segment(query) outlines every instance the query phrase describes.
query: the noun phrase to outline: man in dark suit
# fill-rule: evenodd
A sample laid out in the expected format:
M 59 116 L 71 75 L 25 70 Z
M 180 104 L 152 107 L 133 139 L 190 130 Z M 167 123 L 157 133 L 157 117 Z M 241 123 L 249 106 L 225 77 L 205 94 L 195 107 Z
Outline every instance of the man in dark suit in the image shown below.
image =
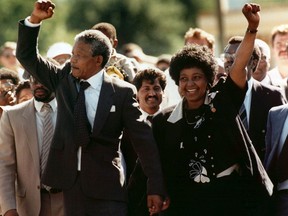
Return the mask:
M 136 90 L 134 86 L 126 82 L 108 76 L 103 69 L 109 59 L 112 48 L 109 40 L 102 32 L 95 30 L 86 30 L 76 36 L 71 59 L 61 68 L 48 62 L 40 56 L 36 46 L 41 22 L 53 16 L 55 5 L 49 1 L 40 1 L 35 3 L 31 16 L 19 22 L 19 35 L 17 49 L 17 57 L 24 67 L 28 71 L 38 80 L 51 90 L 55 91 L 58 104 L 58 117 L 47 165 L 43 178 L 43 182 L 51 187 L 63 189 L 65 214 L 69 216 L 81 216 L 85 215 L 102 216 L 125 216 L 127 212 L 125 180 L 122 164 L 121 166 L 119 139 L 124 128 L 128 130 L 133 142 L 134 147 L 141 161 L 145 173 L 148 177 L 147 188 L 147 204 L 151 214 L 160 213 L 163 204 L 162 197 L 165 193 L 160 162 L 157 147 L 148 124 L 141 120 L 141 113 L 135 96 Z M 84 110 L 78 111 L 79 100 L 84 98 L 86 106 Z M 79 113 L 85 113 L 84 118 L 77 118 Z M 86 91 L 82 86 L 88 83 Z M 78 95 L 79 84 L 81 89 Z M 79 130 L 84 132 L 78 134 Z
M 269 110 L 273 107 L 286 103 L 286 101 L 282 94 L 280 89 L 276 87 L 268 85 L 263 84 L 252 78 L 252 74 L 256 69 L 259 62 L 261 53 L 259 49 L 258 45 L 255 45 L 250 61 L 246 68 L 247 72 L 248 89 L 245 97 L 244 104 L 246 111 L 247 122 L 246 129 L 259 156 L 263 163 L 265 152 L 265 139 L 267 118 Z M 240 44 L 243 38 L 238 36 L 235 36 L 230 39 L 227 45 L 224 50 L 224 62 L 225 72 L 228 73 L 231 66 L 234 62 L 235 56 L 236 51 Z
M 147 178 L 143 172 L 141 165 L 133 148 L 132 149 L 130 134 L 125 130 L 121 141 L 121 148 L 125 159 L 126 167 L 127 185 L 129 204 L 129 216 L 138 216 L 149 215 L 148 209 L 146 207 L 146 186 Z M 148 68 L 139 71 L 134 78 L 132 83 L 136 86 L 137 92 L 137 99 L 144 118 L 147 122 L 147 123 L 151 125 L 152 118 L 161 111 L 160 105 L 162 101 L 163 96 L 166 85 L 166 78 L 163 72 L 156 68 Z
M 270 215 L 281 216 L 288 215 L 288 192 L 288 174 L 287 170 L 288 156 L 287 148 L 288 142 L 287 136 L 288 132 L 288 104 L 272 108 L 269 112 L 267 124 L 266 147 L 266 153 L 264 163 L 265 168 L 274 184 L 274 190 L 273 197 L 274 199 L 272 211 L 274 213 Z

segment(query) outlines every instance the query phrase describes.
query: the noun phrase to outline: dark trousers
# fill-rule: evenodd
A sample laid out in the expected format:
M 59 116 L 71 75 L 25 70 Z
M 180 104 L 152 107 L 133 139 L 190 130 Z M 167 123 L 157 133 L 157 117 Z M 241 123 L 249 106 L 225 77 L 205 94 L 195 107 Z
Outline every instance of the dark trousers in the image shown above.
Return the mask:
M 276 212 L 275 216 L 287 216 L 288 214 L 288 190 L 279 190 L 281 191 L 277 191 L 274 196 L 275 200 L 275 208 L 276 208 L 275 212 Z
M 84 194 L 81 188 L 81 184 L 80 177 L 81 173 L 79 172 L 77 179 L 74 185 L 71 189 L 63 191 L 64 198 L 64 202 L 65 216 L 116 216 L 114 215 L 121 216 L 127 216 L 127 204 L 124 202 L 109 200 L 93 199 L 95 198 L 88 197 Z

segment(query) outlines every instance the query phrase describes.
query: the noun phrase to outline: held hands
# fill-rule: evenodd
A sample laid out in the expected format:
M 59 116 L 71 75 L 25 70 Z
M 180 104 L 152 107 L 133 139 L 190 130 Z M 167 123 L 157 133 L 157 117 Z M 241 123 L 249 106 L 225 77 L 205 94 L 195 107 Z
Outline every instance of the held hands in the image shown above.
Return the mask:
M 54 12 L 55 4 L 49 0 L 39 0 L 34 4 L 34 8 L 30 17 L 29 21 L 32 23 L 39 23 L 43 20 L 47 19 L 53 16 Z
M 166 210 L 169 207 L 170 201 L 168 198 L 163 202 L 161 196 L 157 195 L 148 195 L 147 199 L 147 203 L 148 209 L 150 213 L 151 216 L 161 212 L 162 211 Z
M 248 3 L 244 5 L 242 9 L 242 12 L 246 18 L 248 22 L 248 29 L 251 30 L 257 30 L 260 20 L 260 12 L 259 14 L 260 9 L 260 5 L 252 3 Z

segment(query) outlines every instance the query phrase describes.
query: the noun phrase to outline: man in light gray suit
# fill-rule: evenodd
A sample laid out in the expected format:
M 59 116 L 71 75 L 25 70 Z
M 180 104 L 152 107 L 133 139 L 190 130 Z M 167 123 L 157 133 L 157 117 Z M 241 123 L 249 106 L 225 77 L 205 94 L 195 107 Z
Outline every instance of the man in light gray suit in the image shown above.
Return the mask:
M 274 186 L 272 215 L 281 216 L 288 215 L 288 174 L 287 170 L 288 158 L 288 153 L 284 151 L 286 145 L 287 148 L 288 142 L 287 136 L 288 134 L 288 104 L 285 105 L 274 107 L 269 111 L 267 124 L 266 143 L 266 153 L 264 163 L 265 168 L 268 174 L 273 182 Z M 284 160 L 280 159 L 284 157 Z M 283 165 L 286 166 L 283 169 Z
M 0 204 L 2 208 L 2 214 L 6 216 L 63 216 L 64 212 L 63 203 L 63 193 L 59 190 L 51 188 L 45 188 L 41 182 L 40 165 L 41 157 L 41 151 L 44 141 L 43 135 L 45 131 L 44 122 L 45 116 L 47 112 L 42 109 L 43 105 L 48 104 L 52 107 L 52 112 L 49 112 L 53 126 L 56 122 L 56 114 L 57 104 L 54 94 L 31 77 L 31 89 L 35 98 L 17 105 L 5 108 L 0 123 Z

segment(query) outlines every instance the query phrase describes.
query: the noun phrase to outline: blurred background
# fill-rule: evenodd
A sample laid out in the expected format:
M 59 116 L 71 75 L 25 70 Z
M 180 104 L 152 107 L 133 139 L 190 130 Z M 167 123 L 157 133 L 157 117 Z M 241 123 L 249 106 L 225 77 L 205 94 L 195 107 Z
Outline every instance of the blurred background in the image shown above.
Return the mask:
M 141 46 L 146 54 L 158 56 L 164 53 L 173 53 L 182 47 L 184 43 L 184 34 L 191 27 L 199 27 L 214 35 L 216 39 L 216 56 L 221 53 L 228 39 L 234 35 L 243 35 L 247 25 L 246 21 L 241 12 L 242 5 L 250 1 L 240 0 L 134 0 L 54 0 L 56 6 L 54 18 L 43 23 L 39 44 L 39 49 L 41 53 L 45 53 L 50 45 L 59 41 L 64 41 L 73 44 L 74 36 L 81 31 L 90 28 L 95 24 L 99 22 L 110 22 L 116 27 L 118 36 L 119 44 L 117 49 L 121 54 L 121 45 L 128 43 L 135 43 Z M 0 15 L 1 28 L 0 33 L 0 45 L 7 41 L 17 41 L 17 36 L 18 20 L 25 18 L 31 13 L 35 0 L 1 0 Z M 288 23 L 288 0 L 254 0 L 253 2 L 261 4 L 261 13 L 262 19 L 260 24 L 258 37 L 270 44 L 270 33 L 274 25 Z

